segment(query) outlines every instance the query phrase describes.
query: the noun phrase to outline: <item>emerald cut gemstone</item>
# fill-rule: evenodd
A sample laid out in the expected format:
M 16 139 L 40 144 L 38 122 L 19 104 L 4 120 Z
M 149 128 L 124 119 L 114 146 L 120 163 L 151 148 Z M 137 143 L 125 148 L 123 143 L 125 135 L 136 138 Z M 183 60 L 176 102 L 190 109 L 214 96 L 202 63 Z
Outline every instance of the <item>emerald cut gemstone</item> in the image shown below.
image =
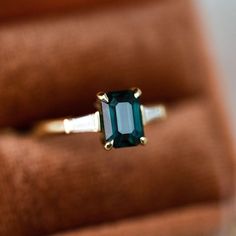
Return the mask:
M 108 101 L 101 101 L 101 124 L 104 135 L 105 142 L 109 142 L 113 141 L 113 147 L 117 148 L 135 146 L 141 143 L 140 138 L 144 136 L 144 132 L 141 112 L 139 98 L 134 97 L 134 91 L 130 90 L 123 91 L 111 92 L 106 93 Z

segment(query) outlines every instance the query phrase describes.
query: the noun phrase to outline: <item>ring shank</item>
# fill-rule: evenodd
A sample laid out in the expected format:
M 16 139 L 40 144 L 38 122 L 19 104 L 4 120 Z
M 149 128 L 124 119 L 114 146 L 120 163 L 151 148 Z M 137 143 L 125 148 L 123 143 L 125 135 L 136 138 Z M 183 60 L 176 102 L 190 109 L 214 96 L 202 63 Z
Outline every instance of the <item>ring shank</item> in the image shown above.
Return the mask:
M 84 116 L 76 118 L 66 119 L 60 119 L 44 121 L 37 124 L 33 130 L 33 133 L 37 135 L 54 134 L 61 134 L 65 133 L 68 134 L 72 133 L 95 132 L 99 132 L 101 131 L 100 120 L 100 115 L 98 111 L 93 114 L 91 114 Z M 161 120 L 166 118 L 167 114 L 165 106 L 161 105 L 149 106 L 145 106 L 141 105 L 141 109 L 143 124 L 144 125 L 155 120 Z
M 65 133 L 64 119 L 56 120 L 49 120 L 41 122 L 36 125 L 33 130 L 33 133 L 37 135 L 52 134 L 60 134 Z

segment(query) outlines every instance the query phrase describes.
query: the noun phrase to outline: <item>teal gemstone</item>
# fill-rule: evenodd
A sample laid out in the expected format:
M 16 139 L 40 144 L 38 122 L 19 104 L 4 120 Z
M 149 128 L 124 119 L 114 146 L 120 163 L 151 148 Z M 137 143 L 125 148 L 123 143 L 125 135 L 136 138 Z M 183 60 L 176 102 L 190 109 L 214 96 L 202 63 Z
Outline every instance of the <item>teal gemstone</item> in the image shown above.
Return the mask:
M 101 123 L 105 141 L 106 142 L 114 141 L 113 147 L 117 148 L 135 146 L 140 144 L 140 138 L 144 136 L 144 131 L 141 112 L 139 99 L 134 97 L 134 92 L 131 90 L 124 90 L 126 91 L 108 92 L 107 95 L 109 101 L 108 103 L 104 102 L 101 102 Z

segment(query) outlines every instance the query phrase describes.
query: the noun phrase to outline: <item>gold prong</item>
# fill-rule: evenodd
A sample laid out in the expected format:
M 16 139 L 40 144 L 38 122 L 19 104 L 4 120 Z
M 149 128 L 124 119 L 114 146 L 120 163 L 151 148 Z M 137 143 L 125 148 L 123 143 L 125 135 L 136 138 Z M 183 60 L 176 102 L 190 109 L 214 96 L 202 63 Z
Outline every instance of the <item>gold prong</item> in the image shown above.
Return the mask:
M 142 137 L 140 138 L 140 142 L 142 145 L 146 145 L 147 143 L 147 138 L 146 137 Z
M 108 103 L 109 101 L 107 94 L 103 92 L 99 92 L 98 94 L 97 92 L 97 98 L 101 101 Z
M 104 148 L 108 151 L 112 149 L 113 148 L 114 140 L 112 140 L 110 141 L 105 143 Z
M 142 91 L 138 88 L 132 88 L 133 92 L 134 92 L 134 96 L 135 98 L 139 98 L 142 94 Z

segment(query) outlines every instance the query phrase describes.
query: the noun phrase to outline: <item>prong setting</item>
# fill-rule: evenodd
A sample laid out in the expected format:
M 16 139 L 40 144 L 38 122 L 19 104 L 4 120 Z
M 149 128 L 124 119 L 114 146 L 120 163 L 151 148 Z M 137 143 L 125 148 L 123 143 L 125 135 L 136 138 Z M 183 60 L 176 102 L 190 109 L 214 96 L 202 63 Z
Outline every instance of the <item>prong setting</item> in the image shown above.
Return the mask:
M 106 142 L 104 146 L 105 150 L 109 151 L 110 150 L 113 148 L 114 140 L 110 140 L 112 141 Z
M 106 93 L 102 92 L 98 92 L 100 93 L 97 93 L 97 98 L 101 101 L 108 103 L 109 103 L 109 99 Z
M 132 88 L 133 92 L 134 92 L 134 96 L 135 98 L 139 98 L 142 94 L 142 91 L 138 88 Z
M 146 145 L 147 143 L 147 138 L 146 137 L 142 137 L 140 138 L 140 142 L 142 145 Z

